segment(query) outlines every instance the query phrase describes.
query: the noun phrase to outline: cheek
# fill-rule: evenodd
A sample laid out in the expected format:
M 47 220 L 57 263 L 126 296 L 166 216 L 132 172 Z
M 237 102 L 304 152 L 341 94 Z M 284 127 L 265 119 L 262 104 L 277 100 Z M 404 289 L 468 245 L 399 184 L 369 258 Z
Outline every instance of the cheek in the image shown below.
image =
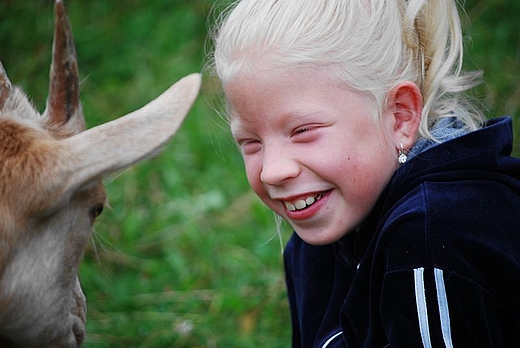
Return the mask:
M 257 161 L 247 160 L 245 163 L 246 175 L 250 186 L 255 193 L 269 208 L 280 214 L 284 213 L 283 212 L 280 207 L 275 201 L 271 200 L 269 195 L 262 182 L 260 176 L 261 178 L 262 165 L 261 161 Z
M 247 179 L 252 189 L 260 196 L 263 190 L 263 186 L 260 178 L 261 174 L 262 167 L 261 162 L 257 160 L 253 157 L 244 158 L 244 162 L 246 174 Z
M 364 145 L 358 148 L 342 152 L 349 154 L 345 156 L 334 157 L 336 164 L 332 163 L 327 167 L 330 180 L 335 180 L 342 191 L 349 197 L 359 202 L 372 202 L 380 193 L 385 187 L 398 166 L 397 157 L 388 147 L 382 145 L 376 146 L 372 146 Z

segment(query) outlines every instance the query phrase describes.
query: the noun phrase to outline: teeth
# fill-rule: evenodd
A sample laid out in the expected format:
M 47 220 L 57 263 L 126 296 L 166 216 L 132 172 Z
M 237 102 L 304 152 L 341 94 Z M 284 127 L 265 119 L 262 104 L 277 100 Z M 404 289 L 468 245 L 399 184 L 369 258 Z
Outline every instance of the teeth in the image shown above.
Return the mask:
M 301 210 L 311 205 L 321 198 L 323 195 L 323 193 L 321 193 L 315 196 L 310 196 L 305 199 L 305 200 L 301 199 L 296 201 L 293 203 L 288 202 L 284 202 L 286 208 L 290 211 Z
M 303 200 L 299 200 L 297 201 L 296 201 L 294 205 L 295 205 L 296 209 L 300 210 L 301 209 L 305 208 L 307 205 L 305 201 Z
M 286 207 L 289 211 L 293 211 L 296 210 L 296 207 L 292 204 L 288 202 L 284 202 Z

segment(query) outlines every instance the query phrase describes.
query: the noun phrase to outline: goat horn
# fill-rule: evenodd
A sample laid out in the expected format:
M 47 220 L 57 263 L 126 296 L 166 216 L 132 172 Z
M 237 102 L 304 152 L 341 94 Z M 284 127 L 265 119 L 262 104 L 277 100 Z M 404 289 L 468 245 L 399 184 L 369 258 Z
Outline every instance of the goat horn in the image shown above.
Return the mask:
M 3 66 L 1 62 L 0 63 L 0 110 L 4 107 L 5 103 L 9 97 L 11 89 L 11 84 Z
M 65 124 L 76 114 L 80 112 L 79 91 L 79 77 L 76 52 L 70 23 L 62 0 L 56 0 L 54 12 L 55 16 L 55 22 L 50 79 L 49 96 L 47 102 L 47 109 L 45 112 L 49 118 L 48 122 L 50 127 L 59 127 Z

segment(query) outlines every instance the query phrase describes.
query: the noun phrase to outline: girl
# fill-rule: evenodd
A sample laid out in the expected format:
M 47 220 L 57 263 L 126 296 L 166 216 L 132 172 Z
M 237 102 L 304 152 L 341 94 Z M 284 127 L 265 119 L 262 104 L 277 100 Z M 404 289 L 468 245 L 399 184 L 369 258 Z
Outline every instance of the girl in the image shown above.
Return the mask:
M 264 203 L 290 223 L 295 232 L 285 249 L 285 269 L 292 318 L 294 347 L 467 347 L 514 346 L 520 325 L 520 224 L 520 161 L 509 156 L 512 145 L 511 119 L 503 118 L 485 123 L 480 114 L 465 101 L 461 93 L 478 83 L 479 74 L 462 74 L 462 30 L 455 0 L 239 0 L 222 21 L 215 35 L 214 67 L 225 92 L 232 133 L 241 150 L 249 183 Z

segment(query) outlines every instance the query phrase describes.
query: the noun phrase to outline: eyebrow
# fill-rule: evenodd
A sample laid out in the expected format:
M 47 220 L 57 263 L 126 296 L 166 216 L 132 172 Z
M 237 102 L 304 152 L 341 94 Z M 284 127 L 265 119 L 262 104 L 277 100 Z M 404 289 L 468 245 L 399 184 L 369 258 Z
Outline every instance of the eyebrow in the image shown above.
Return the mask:
M 294 120 L 298 120 L 298 124 L 301 121 L 305 123 L 308 120 L 313 119 L 319 117 L 321 122 L 326 114 L 327 116 L 327 111 L 322 108 L 313 108 L 315 109 L 307 108 L 300 108 L 282 113 L 280 117 L 282 118 L 284 123 L 294 122 Z M 249 132 L 246 127 L 243 126 L 243 123 L 238 120 L 237 121 L 237 117 L 230 117 L 229 121 L 231 133 L 233 134 L 241 132 Z
M 304 122 L 308 120 L 316 120 L 314 119 L 318 118 L 321 120 L 327 115 L 327 111 L 322 108 L 318 109 L 304 109 L 292 110 L 291 112 L 285 113 L 282 116 L 286 118 L 286 120 L 298 119 Z
M 241 131 L 245 131 L 245 130 L 242 125 L 242 123 L 235 120 L 234 122 L 232 118 L 229 123 L 229 126 L 232 134 L 234 134 Z

